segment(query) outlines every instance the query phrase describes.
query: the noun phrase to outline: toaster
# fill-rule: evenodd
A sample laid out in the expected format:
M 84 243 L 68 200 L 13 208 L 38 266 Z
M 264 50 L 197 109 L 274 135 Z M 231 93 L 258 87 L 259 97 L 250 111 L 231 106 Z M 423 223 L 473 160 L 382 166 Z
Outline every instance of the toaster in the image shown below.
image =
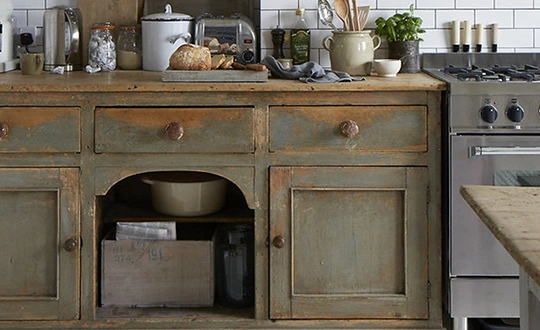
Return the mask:
M 224 54 L 228 56 L 234 56 L 236 61 L 244 64 L 257 63 L 256 37 L 255 30 L 250 20 L 246 17 L 239 14 L 235 14 L 229 17 L 222 17 L 224 16 L 215 17 L 209 14 L 204 14 L 197 18 L 195 26 L 195 44 L 208 47 L 212 54 Z

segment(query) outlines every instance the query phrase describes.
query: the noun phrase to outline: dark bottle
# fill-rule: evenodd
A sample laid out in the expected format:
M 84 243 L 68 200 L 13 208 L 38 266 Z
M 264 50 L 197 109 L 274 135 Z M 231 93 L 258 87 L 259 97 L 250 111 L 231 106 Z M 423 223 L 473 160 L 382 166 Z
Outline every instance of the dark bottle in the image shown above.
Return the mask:
M 310 60 L 310 30 L 304 17 L 305 9 L 303 8 L 298 8 L 296 11 L 296 21 L 291 30 L 291 34 L 290 38 L 291 44 L 291 56 L 293 61 L 293 65 L 302 64 Z
M 215 251 L 217 299 L 218 303 L 225 307 L 248 307 L 254 305 L 254 236 L 252 224 L 221 224 L 216 229 L 216 247 Z
M 286 31 L 278 26 L 279 27 L 277 27 L 271 31 L 272 37 L 273 47 L 274 45 L 273 52 L 273 57 L 276 59 L 284 58 L 283 47 Z

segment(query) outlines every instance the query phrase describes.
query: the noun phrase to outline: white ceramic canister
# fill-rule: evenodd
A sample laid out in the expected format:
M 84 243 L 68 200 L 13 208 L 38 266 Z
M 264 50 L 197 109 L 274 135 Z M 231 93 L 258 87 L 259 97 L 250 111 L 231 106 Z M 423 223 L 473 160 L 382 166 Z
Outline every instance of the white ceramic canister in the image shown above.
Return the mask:
M 368 29 L 364 31 L 332 31 L 333 36 L 324 38 L 322 43 L 324 48 L 330 53 L 331 70 L 346 72 L 353 76 L 359 76 L 370 75 L 372 71 L 372 63 L 374 56 L 374 51 L 380 46 L 381 42 L 380 37 L 376 35 L 372 38 Z M 376 39 L 376 44 L 373 43 Z
M 185 14 L 173 13 L 171 5 L 167 4 L 164 13 L 160 13 L 148 15 L 142 18 L 142 54 L 143 70 L 152 71 L 163 71 L 169 66 L 169 59 L 172 54 L 180 45 L 191 42 L 194 22 L 194 18 Z

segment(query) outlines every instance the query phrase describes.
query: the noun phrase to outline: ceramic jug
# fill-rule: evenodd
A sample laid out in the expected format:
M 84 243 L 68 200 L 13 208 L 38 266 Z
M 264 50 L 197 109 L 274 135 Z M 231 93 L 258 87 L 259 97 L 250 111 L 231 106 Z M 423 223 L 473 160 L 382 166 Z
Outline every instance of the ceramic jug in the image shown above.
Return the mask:
M 327 37 L 323 39 L 323 46 L 330 54 L 331 70 L 346 72 L 353 76 L 357 76 L 370 75 L 372 70 L 372 63 L 374 56 L 374 51 L 380 46 L 381 42 L 380 37 L 376 35 L 372 38 L 369 30 L 363 31 L 332 31 L 333 37 Z M 376 39 L 376 44 L 373 43 Z

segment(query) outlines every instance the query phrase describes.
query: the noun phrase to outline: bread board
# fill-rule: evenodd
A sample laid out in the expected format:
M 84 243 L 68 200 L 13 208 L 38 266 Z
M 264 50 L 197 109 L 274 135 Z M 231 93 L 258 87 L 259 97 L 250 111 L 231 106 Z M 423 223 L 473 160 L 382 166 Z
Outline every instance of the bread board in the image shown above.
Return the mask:
M 217 82 L 224 83 L 231 82 L 229 83 L 242 82 L 268 82 L 268 70 L 261 71 L 245 70 L 212 70 L 208 71 L 186 70 L 165 69 L 162 74 L 162 81 L 167 82 Z

